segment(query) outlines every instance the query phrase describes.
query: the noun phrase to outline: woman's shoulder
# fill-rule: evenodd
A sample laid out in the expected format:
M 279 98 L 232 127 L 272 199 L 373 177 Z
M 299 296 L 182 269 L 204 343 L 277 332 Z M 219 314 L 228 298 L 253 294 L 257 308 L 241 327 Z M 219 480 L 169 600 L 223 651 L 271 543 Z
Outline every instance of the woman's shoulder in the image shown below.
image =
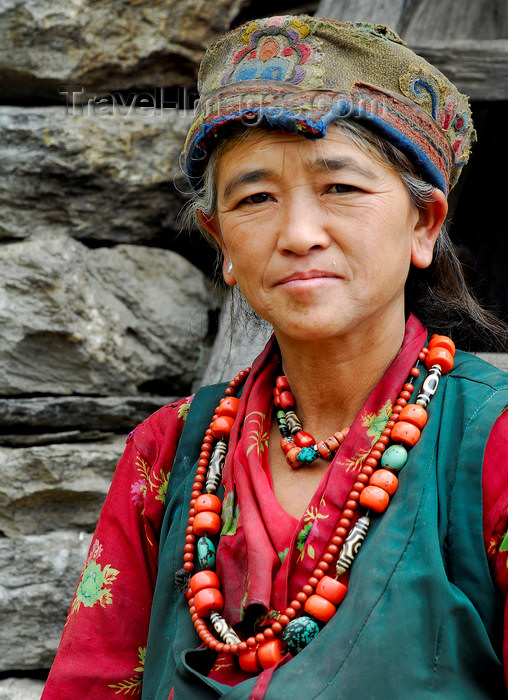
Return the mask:
M 193 394 L 163 405 L 134 428 L 128 436 L 127 441 L 144 460 L 153 467 L 163 464 L 167 467 L 172 462 L 191 408 L 196 409 L 191 412 L 193 428 L 207 427 L 216 406 L 224 392 L 225 383 L 203 387 Z
M 128 436 L 127 441 L 132 441 L 137 451 L 152 465 L 161 460 L 166 461 L 168 453 L 174 453 L 184 426 L 194 396 L 190 395 L 162 406 L 134 428 Z
M 504 368 L 504 364 L 508 370 L 508 359 L 504 362 L 505 358 L 503 354 L 500 356 L 494 353 L 486 354 L 479 356 L 475 354 L 457 349 L 454 360 L 454 365 L 451 375 L 456 379 L 470 381 L 488 386 L 495 390 L 500 390 L 508 388 L 508 373 Z

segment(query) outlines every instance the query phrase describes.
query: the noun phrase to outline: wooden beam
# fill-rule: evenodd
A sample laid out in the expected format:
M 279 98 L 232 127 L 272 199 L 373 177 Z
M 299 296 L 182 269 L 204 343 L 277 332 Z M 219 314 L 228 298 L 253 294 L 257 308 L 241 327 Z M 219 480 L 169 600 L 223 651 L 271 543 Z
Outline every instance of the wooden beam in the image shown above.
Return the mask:
M 483 100 L 489 101 L 508 100 L 508 40 L 504 39 L 492 40 L 482 40 L 456 39 L 447 41 L 429 41 L 419 44 L 411 44 L 411 48 L 441 70 L 461 91 L 469 95 L 471 99 L 476 101 Z
M 409 43 L 433 41 L 447 41 L 459 39 L 479 40 L 499 40 L 508 39 L 508 3 L 504 0 L 475 0 L 468 2 L 464 0 L 321 0 L 315 15 L 343 21 L 364 21 L 388 25 Z

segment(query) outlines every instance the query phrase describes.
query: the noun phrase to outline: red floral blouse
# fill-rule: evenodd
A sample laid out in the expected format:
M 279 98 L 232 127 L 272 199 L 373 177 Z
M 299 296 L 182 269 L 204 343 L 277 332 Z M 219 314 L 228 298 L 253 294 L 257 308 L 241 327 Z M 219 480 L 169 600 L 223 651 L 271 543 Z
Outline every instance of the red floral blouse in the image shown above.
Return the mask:
M 140 697 L 151 605 L 158 569 L 158 544 L 168 481 L 176 449 L 192 398 L 188 397 L 160 409 L 130 434 L 102 512 L 70 609 L 57 655 L 41 700 L 105 700 L 112 697 Z M 236 499 L 226 471 L 222 535 L 217 567 L 227 566 L 228 550 L 238 538 L 237 527 L 241 509 L 248 509 L 247 520 L 274 517 L 276 528 L 269 525 L 253 547 L 249 541 L 249 527 L 242 528 L 241 545 L 248 571 L 264 569 L 250 593 L 268 603 L 286 605 L 294 588 L 300 586 L 301 572 L 315 566 L 315 558 L 326 535 L 327 521 L 335 517 L 336 491 L 347 491 L 357 465 L 359 450 L 342 456 L 342 468 L 333 461 L 300 522 L 283 511 L 275 500 L 267 460 L 267 440 L 270 414 L 267 390 L 257 391 L 264 385 L 271 391 L 275 361 L 268 352 L 252 377 L 249 391 L 259 402 L 250 401 L 244 408 L 244 436 L 230 447 L 230 452 L 243 453 L 241 471 L 235 474 Z M 508 631 L 508 484 L 507 458 L 508 452 L 508 411 L 497 419 L 489 438 L 483 464 L 484 540 L 494 582 L 505 604 L 505 631 Z M 409 323 L 401 353 L 369 398 L 350 431 L 351 443 L 373 444 L 383 429 L 393 402 L 421 346 L 422 329 L 418 322 Z M 227 610 L 224 616 L 233 623 L 241 618 L 241 608 L 248 603 L 244 590 L 233 583 L 225 592 Z M 219 656 L 211 675 L 221 682 L 232 685 L 246 677 L 229 658 Z M 253 463 L 262 468 L 263 478 L 251 481 Z M 506 632 L 504 648 L 505 669 L 508 669 L 508 636 Z M 259 556 L 263 557 L 264 567 L 254 566 Z M 249 430 L 245 430 L 245 420 L 250 421 Z M 328 479 L 332 469 L 335 479 Z M 227 577 L 234 582 L 240 577 Z

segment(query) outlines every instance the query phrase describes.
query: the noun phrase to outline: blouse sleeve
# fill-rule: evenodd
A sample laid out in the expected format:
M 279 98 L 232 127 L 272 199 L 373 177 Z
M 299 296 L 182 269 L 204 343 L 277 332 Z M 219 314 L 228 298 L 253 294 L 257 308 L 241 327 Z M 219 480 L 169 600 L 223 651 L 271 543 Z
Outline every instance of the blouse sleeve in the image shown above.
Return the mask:
M 508 690 L 508 409 L 497 420 L 490 434 L 485 453 L 483 467 L 483 508 L 484 516 L 483 521 L 484 539 L 494 584 L 501 598 L 504 609 L 503 657 L 506 686 Z
M 42 696 L 42 700 L 104 700 L 121 696 L 140 697 L 150 612 L 158 565 L 158 543 L 169 476 L 178 442 L 190 402 L 189 398 L 162 408 L 134 430 L 128 437 L 125 451 L 115 472 L 69 612 L 58 651 Z

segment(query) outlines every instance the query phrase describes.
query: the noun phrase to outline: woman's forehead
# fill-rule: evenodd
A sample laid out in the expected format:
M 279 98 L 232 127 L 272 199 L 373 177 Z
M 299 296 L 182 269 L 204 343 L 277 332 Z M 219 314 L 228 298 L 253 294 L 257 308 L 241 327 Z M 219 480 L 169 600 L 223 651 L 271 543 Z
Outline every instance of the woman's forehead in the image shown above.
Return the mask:
M 250 165 L 257 167 L 262 163 L 268 161 L 274 162 L 288 156 L 301 166 L 318 170 L 327 169 L 327 163 L 331 164 L 339 160 L 355 161 L 367 168 L 371 162 L 373 172 L 380 164 L 380 159 L 375 157 L 359 146 L 346 134 L 334 129 L 329 129 L 325 137 L 311 140 L 299 134 L 285 132 L 279 130 L 251 129 L 239 138 L 232 140 L 231 145 L 227 145 L 219 158 L 218 167 L 218 172 L 227 168 L 228 172 L 242 170 Z

